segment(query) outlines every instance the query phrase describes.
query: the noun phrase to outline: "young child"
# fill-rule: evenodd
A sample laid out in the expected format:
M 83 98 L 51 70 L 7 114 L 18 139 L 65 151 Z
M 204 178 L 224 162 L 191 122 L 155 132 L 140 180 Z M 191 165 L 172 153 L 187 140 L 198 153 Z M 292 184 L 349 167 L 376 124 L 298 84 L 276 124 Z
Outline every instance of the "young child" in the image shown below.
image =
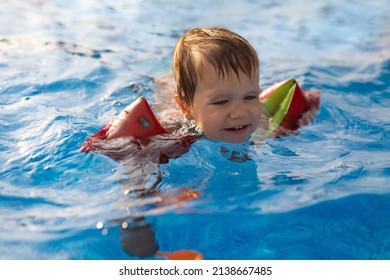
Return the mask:
M 144 120 L 143 115 L 135 117 L 125 109 L 111 125 L 106 126 L 83 144 L 81 150 L 86 153 L 95 150 L 121 162 L 123 166 L 123 173 L 129 176 L 129 180 L 123 183 L 124 194 L 135 193 L 140 196 L 161 195 L 161 203 L 190 200 L 198 197 L 199 192 L 185 189 L 173 189 L 173 195 L 168 190 L 166 198 L 160 188 L 162 177 L 159 167 L 171 159 L 180 157 L 188 151 L 193 143 L 199 139 L 199 134 L 190 134 L 188 130 L 179 128 L 184 124 L 177 115 L 181 112 L 185 119 L 191 122 L 209 139 L 232 143 L 245 143 L 262 123 L 268 124 L 268 120 L 262 121 L 264 115 L 259 97 L 259 60 L 255 49 L 241 36 L 225 28 L 191 28 L 179 39 L 175 47 L 173 64 L 174 80 L 170 74 L 155 79 L 158 91 L 154 97 L 155 101 L 153 106 L 163 125 L 164 135 L 155 135 L 153 139 L 132 137 L 125 139 L 133 134 L 127 133 L 134 118 L 138 126 L 140 120 Z M 143 257 L 157 255 L 158 245 L 155 241 L 154 231 L 142 217 L 130 217 L 125 227 L 121 228 L 121 242 L 125 251 L 132 255 Z M 245 154 L 240 156 L 232 152 L 228 159 L 234 162 L 244 162 L 248 158 Z M 255 162 L 251 162 L 252 171 L 246 171 L 257 177 Z M 229 153 L 226 149 L 219 149 L 222 155 Z M 147 121 L 144 128 L 151 124 Z
M 246 141 L 259 126 L 261 113 L 261 105 L 259 101 L 259 60 L 255 49 L 241 36 L 227 29 L 215 27 L 216 28 L 191 28 L 177 42 L 174 53 L 173 67 L 176 84 L 175 99 L 183 115 L 186 119 L 195 123 L 205 137 L 215 140 L 233 143 L 241 143 Z
M 260 140 L 269 137 L 277 137 L 293 133 L 299 128 L 309 123 L 314 117 L 319 106 L 319 91 L 311 90 L 302 92 L 294 81 L 289 80 L 287 91 L 294 90 L 293 97 L 289 102 L 278 98 L 279 94 L 273 94 L 272 88 L 276 89 L 280 85 L 269 87 L 259 95 L 259 60 L 255 49 L 241 36 L 225 28 L 214 27 L 212 28 L 191 28 L 179 39 L 175 47 L 173 64 L 174 74 L 174 81 L 170 74 L 154 78 L 158 91 L 154 96 L 155 102 L 153 106 L 162 123 L 162 127 L 154 121 L 154 127 L 160 126 L 159 132 L 152 134 L 145 132 L 146 136 L 174 132 L 170 137 L 177 146 L 176 140 L 185 139 L 183 153 L 187 151 L 192 142 L 199 138 L 190 130 L 178 116 L 181 112 L 185 119 L 189 121 L 207 138 L 218 141 L 234 143 L 244 143 L 260 126 L 265 133 L 260 132 L 256 134 Z M 82 145 L 81 150 L 85 152 L 92 150 L 104 150 L 105 141 L 123 137 L 142 135 L 142 127 L 137 128 L 138 119 L 134 121 L 134 115 L 126 108 L 113 122 L 94 135 Z M 277 97 L 273 107 L 276 118 L 271 117 L 263 110 L 264 100 L 272 95 Z M 168 145 L 165 149 L 163 158 L 174 158 L 183 154 L 175 146 L 172 150 Z M 272 124 L 274 119 L 279 121 L 273 124 L 273 129 L 267 131 L 269 120 Z M 287 114 L 282 110 L 288 110 Z

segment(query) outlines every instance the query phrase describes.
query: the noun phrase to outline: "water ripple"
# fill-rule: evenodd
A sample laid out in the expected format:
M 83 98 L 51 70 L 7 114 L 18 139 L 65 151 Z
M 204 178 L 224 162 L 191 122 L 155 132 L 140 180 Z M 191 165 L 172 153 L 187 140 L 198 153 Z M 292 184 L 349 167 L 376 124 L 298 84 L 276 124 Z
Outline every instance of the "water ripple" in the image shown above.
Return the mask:
M 360 1 L 355 6 L 331 0 L 319 2 L 287 1 L 220 1 L 192 3 L 173 1 L 31 1 L 16 1 L 0 3 L 0 26 L 4 27 L 0 40 L 0 66 L 2 73 L 0 88 L 0 218 L 1 222 L 0 247 L 2 258 L 62 259 L 105 258 L 115 259 L 137 258 L 124 253 L 120 243 L 121 221 L 131 222 L 141 217 L 155 228 L 162 249 L 173 250 L 187 248 L 200 249 L 208 259 L 291 259 L 388 258 L 390 225 L 384 214 L 389 208 L 390 176 L 389 159 L 390 98 L 389 7 L 385 1 Z M 302 88 L 316 88 L 321 91 L 321 106 L 314 121 L 288 137 L 266 140 L 244 147 L 220 147 L 206 139 L 196 142 L 187 153 L 159 165 L 153 152 L 138 161 L 134 158 L 118 161 L 98 153 L 84 154 L 79 152 L 80 144 L 137 97 L 143 95 L 152 103 L 157 100 L 153 75 L 170 72 L 172 52 L 175 42 L 189 26 L 226 26 L 247 37 L 261 56 L 261 87 L 292 77 L 296 78 Z M 176 203 L 174 196 L 183 189 L 198 192 L 199 198 Z M 168 138 L 151 143 L 152 151 L 169 145 Z M 153 191 L 138 195 L 137 189 Z

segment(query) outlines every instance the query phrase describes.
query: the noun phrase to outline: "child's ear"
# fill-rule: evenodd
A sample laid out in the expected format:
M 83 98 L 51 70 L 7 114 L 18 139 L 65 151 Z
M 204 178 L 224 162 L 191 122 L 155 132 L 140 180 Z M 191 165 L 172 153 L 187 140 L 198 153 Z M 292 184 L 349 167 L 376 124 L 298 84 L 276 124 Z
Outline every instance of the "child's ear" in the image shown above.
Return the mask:
M 190 111 L 189 105 L 186 102 L 182 101 L 178 95 L 175 95 L 175 99 L 184 117 L 188 120 L 193 120 L 193 117 Z

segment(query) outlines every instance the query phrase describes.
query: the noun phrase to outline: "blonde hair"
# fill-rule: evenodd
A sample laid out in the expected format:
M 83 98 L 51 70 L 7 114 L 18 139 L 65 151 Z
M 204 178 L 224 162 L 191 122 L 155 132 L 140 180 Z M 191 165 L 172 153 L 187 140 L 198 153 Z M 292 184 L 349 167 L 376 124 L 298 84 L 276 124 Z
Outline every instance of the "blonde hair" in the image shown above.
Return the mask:
M 188 105 L 192 105 L 197 83 L 202 77 L 204 66 L 206 62 L 215 68 L 219 76 L 223 77 L 231 75 L 233 71 L 239 78 L 239 73 L 242 72 L 251 78 L 259 69 L 259 59 L 255 50 L 246 39 L 235 33 L 225 28 L 214 27 L 212 28 L 191 28 L 178 40 L 174 52 L 173 69 L 176 82 L 176 93 L 182 101 Z M 195 57 L 200 57 L 201 61 L 198 58 L 195 62 Z

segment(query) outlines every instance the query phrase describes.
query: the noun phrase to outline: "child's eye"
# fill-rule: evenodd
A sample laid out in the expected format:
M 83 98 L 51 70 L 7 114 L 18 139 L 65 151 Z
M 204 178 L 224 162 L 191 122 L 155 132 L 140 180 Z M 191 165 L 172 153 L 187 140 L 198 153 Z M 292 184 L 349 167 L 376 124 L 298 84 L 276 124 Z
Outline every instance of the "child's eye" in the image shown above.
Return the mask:
M 245 99 L 246 100 L 250 101 L 258 99 L 258 96 L 256 95 L 248 95 L 250 96 L 246 96 Z
M 223 105 L 227 103 L 229 101 L 227 100 L 218 100 L 220 101 L 216 101 L 211 104 L 215 105 Z

